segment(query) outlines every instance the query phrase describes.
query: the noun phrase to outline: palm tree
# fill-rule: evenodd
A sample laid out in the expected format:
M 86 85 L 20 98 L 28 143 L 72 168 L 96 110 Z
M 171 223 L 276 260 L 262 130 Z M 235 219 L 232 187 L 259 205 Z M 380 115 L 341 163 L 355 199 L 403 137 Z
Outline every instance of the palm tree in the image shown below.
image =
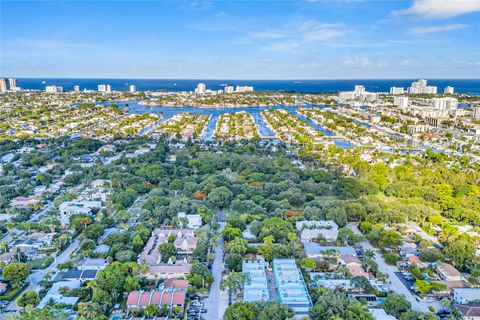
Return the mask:
M 365 252 L 365 257 L 370 258 L 374 258 L 375 254 L 375 252 L 371 249 L 367 249 Z
M 153 304 L 148 304 L 145 308 L 145 312 L 144 312 L 147 318 L 149 318 L 154 315 L 159 311 L 157 306 Z
M 52 279 L 53 275 L 51 272 L 47 272 L 43 277 L 44 280 L 46 281 L 50 281 Z
M 0 243 L 0 247 L 2 248 L 3 253 L 6 253 L 8 250 L 8 243 L 7 241 L 3 241 Z
M 142 259 L 140 262 L 139 266 L 139 270 L 142 275 L 144 275 L 148 273 L 150 269 L 150 265 L 148 263 L 145 259 Z

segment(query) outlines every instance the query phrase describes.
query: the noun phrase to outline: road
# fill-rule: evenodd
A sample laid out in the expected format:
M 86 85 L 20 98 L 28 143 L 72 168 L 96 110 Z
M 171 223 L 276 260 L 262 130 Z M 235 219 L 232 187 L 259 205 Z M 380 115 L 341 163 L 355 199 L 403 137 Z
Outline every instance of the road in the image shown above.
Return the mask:
M 218 232 L 220 234 L 220 238 L 218 239 L 214 254 L 214 261 L 212 265 L 212 272 L 214 280 L 210 289 L 209 297 L 204 301 L 207 312 L 205 316 L 206 320 L 211 320 L 222 319 L 225 311 L 228 306 L 228 294 L 226 290 L 220 290 L 220 283 L 222 279 L 222 274 L 224 270 L 223 255 L 224 245 L 224 241 L 222 236 L 221 238 L 221 233 L 226 224 L 222 220 L 222 210 L 219 210 L 218 214 L 217 219 L 220 225 Z
M 60 255 L 56 257 L 55 261 L 48 267 L 42 270 L 39 270 L 31 274 L 28 279 L 29 283 L 28 287 L 24 290 L 34 290 L 38 292 L 42 287 L 39 283 L 44 279 L 44 276 L 48 273 L 52 273 L 52 280 L 58 271 L 56 268 L 58 264 L 66 263 L 70 259 L 70 255 L 78 249 L 80 243 L 76 238 Z M 15 299 L 5 310 L 12 311 L 16 311 L 20 308 L 17 305 Z
M 390 290 L 398 294 L 404 295 L 411 304 L 413 310 L 420 312 L 425 312 L 429 311 L 429 306 L 433 306 L 437 311 L 443 308 L 442 307 L 441 303 L 437 301 L 430 302 L 424 301 L 417 301 L 416 296 L 412 294 L 410 290 L 405 286 L 395 273 L 399 271 L 397 267 L 388 265 L 385 261 L 382 255 L 379 250 L 374 247 L 366 240 L 360 243 L 364 250 L 372 250 L 375 254 L 374 258 L 378 265 L 381 272 L 388 275 L 389 283 L 388 285 Z M 352 230 L 355 234 L 363 236 L 363 235 L 359 230 L 356 224 L 350 223 L 346 226 Z

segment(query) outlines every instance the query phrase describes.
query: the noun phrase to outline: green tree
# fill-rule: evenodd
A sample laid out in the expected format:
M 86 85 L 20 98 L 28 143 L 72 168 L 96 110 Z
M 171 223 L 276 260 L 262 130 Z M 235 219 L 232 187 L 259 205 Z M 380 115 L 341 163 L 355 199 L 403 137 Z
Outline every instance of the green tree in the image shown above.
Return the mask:
M 169 258 L 172 257 L 176 257 L 177 255 L 177 250 L 174 245 L 175 244 L 171 243 L 166 242 L 168 243 L 163 243 L 158 246 L 158 250 L 160 253 L 162 262 L 168 262 Z
M 28 305 L 35 307 L 39 304 L 40 300 L 39 296 L 35 290 L 26 290 L 17 300 L 17 304 L 21 307 L 25 307 Z
M 227 188 L 224 186 L 213 189 L 208 195 L 208 200 L 214 205 L 218 207 L 223 207 L 227 206 L 230 202 L 233 195 L 231 191 Z
M 446 257 L 452 262 L 452 265 L 458 268 L 462 268 L 468 263 L 472 262 L 476 249 L 475 245 L 465 240 L 458 240 L 448 244 L 444 249 L 444 253 Z
M 401 315 L 411 309 L 411 304 L 406 299 L 403 295 L 396 294 L 394 293 L 390 293 L 386 298 L 380 305 L 387 313 L 401 319 Z
M 16 287 L 20 286 L 27 278 L 29 276 L 30 272 L 28 264 L 19 262 L 11 262 L 3 268 L 2 273 L 5 280 L 10 281 L 11 281 L 13 286 Z
M 339 319 L 346 320 L 372 320 L 375 318 L 368 312 L 367 308 L 355 300 L 347 298 L 346 294 L 342 292 L 335 292 L 328 289 L 320 292 L 317 302 L 309 311 L 309 315 L 312 320 L 335 320 Z
M 229 305 L 231 304 L 232 300 L 232 296 L 242 289 L 245 282 L 250 280 L 249 279 L 249 275 L 244 273 L 234 272 L 232 272 L 225 278 L 221 280 L 220 287 L 223 290 L 228 289 L 229 297 Z

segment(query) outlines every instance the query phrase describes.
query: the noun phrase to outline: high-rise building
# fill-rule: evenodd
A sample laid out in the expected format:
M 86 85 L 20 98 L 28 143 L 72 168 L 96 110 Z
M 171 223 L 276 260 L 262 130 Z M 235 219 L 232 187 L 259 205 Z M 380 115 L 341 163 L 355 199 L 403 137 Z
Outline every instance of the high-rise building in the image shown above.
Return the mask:
M 206 92 L 206 85 L 203 83 L 199 83 L 197 86 L 196 90 L 195 88 L 195 93 L 200 94 L 205 94 Z
M 74 88 L 74 92 L 80 92 L 80 86 L 79 85 L 75 85 Z
M 366 91 L 364 86 L 362 85 L 356 85 L 354 90 L 355 96 L 359 96 L 365 93 Z
M 226 93 L 233 93 L 234 91 L 234 87 L 232 86 L 225 86 L 224 91 Z
M 3 78 L 0 78 L 0 92 L 4 93 L 7 92 L 7 79 Z
M 131 85 L 129 86 L 129 90 L 131 93 L 135 93 L 137 91 L 136 86 L 137 85 Z
M 404 110 L 408 108 L 408 104 L 409 98 L 405 96 L 397 96 L 399 97 L 394 97 L 394 105 L 399 107 L 400 108 Z
M 450 86 L 448 86 L 444 88 L 444 94 L 454 94 L 454 88 Z
M 474 120 L 480 120 L 480 105 L 478 105 L 474 107 L 473 108 L 472 116 Z
M 106 92 L 110 93 L 111 91 L 111 86 L 112 85 L 108 84 L 106 86 Z
M 402 87 L 391 87 L 390 90 L 390 94 L 395 95 L 400 94 L 404 94 L 404 88 Z
M 98 87 L 98 92 L 106 92 L 107 90 L 107 86 L 104 84 L 99 84 Z
M 415 82 L 412 82 L 411 86 L 409 87 L 408 92 L 410 94 L 436 94 L 437 92 L 437 87 L 435 86 L 428 86 L 427 84 L 427 80 L 422 79 Z
M 253 86 L 236 86 L 235 92 L 241 92 L 239 93 L 249 92 L 253 92 L 254 90 Z
M 438 110 L 447 111 L 452 110 L 457 108 L 458 104 L 458 100 L 454 98 L 447 97 L 445 98 L 435 98 L 431 99 L 431 104 L 434 109 Z
M 61 86 L 52 85 L 50 86 L 46 86 L 45 90 L 47 94 L 48 93 L 62 93 L 63 91 L 63 87 Z
M 17 80 L 14 78 L 10 78 L 9 80 L 8 78 L 9 84 L 9 86 L 10 90 L 14 90 L 15 89 L 12 89 L 17 87 Z

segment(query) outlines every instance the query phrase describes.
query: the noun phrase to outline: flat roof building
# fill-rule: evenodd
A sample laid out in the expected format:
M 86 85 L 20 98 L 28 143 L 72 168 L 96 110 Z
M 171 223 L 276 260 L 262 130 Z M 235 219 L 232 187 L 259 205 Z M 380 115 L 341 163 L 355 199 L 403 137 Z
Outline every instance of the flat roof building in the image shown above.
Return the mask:
M 296 319 L 303 319 L 304 317 L 308 317 L 308 311 L 312 304 L 307 288 L 302 275 L 296 264 L 295 259 L 273 259 L 273 272 L 278 294 L 279 302 L 293 309 Z
M 247 302 L 268 301 L 270 297 L 268 289 L 266 273 L 266 266 L 264 262 L 258 261 L 243 261 L 242 266 L 242 272 L 249 275 L 249 281 L 244 285 L 243 296 L 243 301 Z

